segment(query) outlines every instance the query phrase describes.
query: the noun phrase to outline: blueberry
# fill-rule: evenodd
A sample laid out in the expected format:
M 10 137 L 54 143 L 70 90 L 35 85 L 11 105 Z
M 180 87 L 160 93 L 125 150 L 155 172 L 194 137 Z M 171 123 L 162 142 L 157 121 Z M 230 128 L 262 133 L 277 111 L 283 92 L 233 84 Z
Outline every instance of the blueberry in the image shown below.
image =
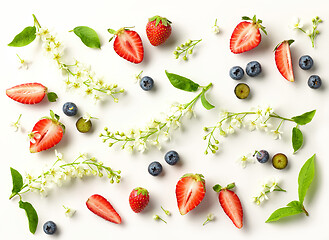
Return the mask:
M 56 224 L 52 221 L 48 221 L 43 225 L 43 229 L 46 234 L 51 235 L 55 233 L 57 228 Z
M 166 153 L 164 158 L 166 162 L 170 165 L 175 165 L 179 160 L 179 154 L 175 151 L 172 150 Z
M 235 66 L 231 68 L 229 72 L 231 78 L 235 80 L 241 80 L 243 78 L 244 74 L 244 70 L 239 66 Z
M 317 89 L 321 87 L 322 81 L 320 77 L 316 75 L 311 75 L 308 80 L 308 86 L 313 89 Z
M 154 82 L 152 78 L 147 76 L 145 76 L 141 79 L 140 84 L 141 88 L 146 91 L 148 91 L 152 89 L 154 84 Z
M 259 150 L 261 151 L 256 151 L 256 159 L 261 163 L 266 163 L 269 159 L 269 153 L 265 150 Z
M 262 70 L 261 67 L 260 63 L 256 61 L 252 61 L 248 63 L 246 67 L 246 72 L 248 76 L 253 77 L 254 77 L 261 73 Z
M 308 69 L 312 68 L 313 64 L 313 60 L 309 55 L 305 55 L 301 57 L 300 57 L 299 61 L 299 65 L 301 69 L 306 70 L 310 70 Z
M 155 176 L 159 175 L 162 171 L 162 166 L 159 162 L 155 161 L 151 163 L 150 163 L 148 167 L 148 171 L 151 175 Z
M 77 104 L 75 104 L 71 102 L 66 102 L 63 106 L 63 112 L 68 116 L 73 116 L 77 114 L 78 109 L 76 105 Z

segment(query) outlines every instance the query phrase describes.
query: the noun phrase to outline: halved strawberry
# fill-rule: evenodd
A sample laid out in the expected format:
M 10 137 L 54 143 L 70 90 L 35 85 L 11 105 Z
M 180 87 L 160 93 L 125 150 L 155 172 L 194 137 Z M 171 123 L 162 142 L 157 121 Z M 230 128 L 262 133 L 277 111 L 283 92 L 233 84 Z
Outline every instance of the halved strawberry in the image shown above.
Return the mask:
M 206 190 L 205 185 L 205 181 L 203 175 L 199 174 L 193 174 L 189 173 L 182 176 L 182 178 L 180 179 L 176 185 L 176 195 L 178 207 L 181 214 L 181 215 L 185 215 L 186 214 L 200 204 L 203 199 L 205 195 Z
M 142 41 L 140 37 L 137 32 L 123 28 L 122 28 L 117 31 L 116 31 L 112 29 L 108 29 L 109 32 L 115 35 L 108 41 L 110 41 L 115 37 L 114 43 L 113 46 L 116 53 L 123 58 L 129 61 L 134 63 L 138 63 L 142 62 L 144 54 L 144 51 Z
M 51 117 L 46 117 L 38 121 L 33 128 L 31 133 L 29 134 L 30 140 L 30 153 L 34 153 L 46 150 L 53 147 L 60 142 L 63 136 L 64 130 L 65 128 L 63 124 L 59 122 L 59 116 L 55 114 L 50 109 L 50 113 Z
M 219 185 L 218 184 L 213 187 L 214 191 L 219 192 L 219 202 L 227 216 L 231 219 L 235 226 L 240 229 L 243 227 L 243 211 L 241 203 L 238 197 L 234 192 L 230 190 L 236 186 L 233 182 L 232 184 L 230 184 L 225 188 L 223 188 Z
M 291 82 L 294 82 L 294 75 L 293 71 L 291 55 L 290 46 L 294 41 L 295 40 L 285 40 L 276 46 L 275 50 L 274 48 L 275 54 L 275 62 L 278 69 L 282 76 L 287 80 Z
M 240 22 L 235 28 L 231 36 L 230 43 L 230 51 L 236 54 L 245 52 L 250 50 L 258 46 L 261 41 L 261 35 L 259 29 L 261 29 L 266 35 L 267 33 L 265 27 L 261 25 L 262 21 L 262 20 L 258 19 L 258 21 L 256 18 L 256 14 L 252 19 L 246 16 L 242 17 L 242 20 L 246 20 L 247 21 Z M 247 22 L 248 20 L 252 22 Z
M 21 84 L 13 87 L 6 90 L 6 95 L 12 99 L 18 102 L 25 104 L 35 104 L 41 102 L 47 92 L 47 88 L 41 84 L 39 83 L 24 83 L 26 84 Z
M 88 199 L 86 203 L 88 209 L 94 213 L 95 214 L 103 218 L 104 219 L 114 223 L 119 224 L 121 223 L 121 218 L 119 215 L 112 206 L 103 196 L 96 194 L 95 194 L 88 198 Z

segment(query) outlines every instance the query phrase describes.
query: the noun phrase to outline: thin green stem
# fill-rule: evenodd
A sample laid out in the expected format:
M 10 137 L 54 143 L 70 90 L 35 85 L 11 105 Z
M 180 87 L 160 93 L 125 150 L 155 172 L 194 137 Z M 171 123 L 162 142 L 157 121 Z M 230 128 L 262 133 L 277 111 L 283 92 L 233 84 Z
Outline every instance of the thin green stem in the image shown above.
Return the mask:
M 38 28 L 41 28 L 41 26 L 39 22 L 34 14 L 32 14 L 32 15 L 34 19 L 34 26 L 36 24 Z

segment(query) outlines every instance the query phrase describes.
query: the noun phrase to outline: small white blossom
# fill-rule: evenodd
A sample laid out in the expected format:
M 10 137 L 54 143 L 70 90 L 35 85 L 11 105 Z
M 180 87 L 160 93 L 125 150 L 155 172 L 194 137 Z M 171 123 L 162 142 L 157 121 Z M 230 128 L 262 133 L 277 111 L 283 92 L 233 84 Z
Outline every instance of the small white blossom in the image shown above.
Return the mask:
M 31 143 L 34 144 L 37 142 L 35 141 L 41 138 L 41 134 L 36 131 L 34 131 L 30 133 L 29 132 L 28 136 Z
M 238 163 L 240 163 L 242 168 L 245 168 L 248 163 L 253 163 L 255 162 L 254 158 L 253 158 L 251 153 L 249 153 L 247 154 L 242 156 L 238 159 Z
M 250 131 L 254 131 L 256 129 L 257 125 L 257 123 L 255 121 L 249 120 L 247 125 L 249 130 Z
M 312 35 L 312 31 L 309 29 L 305 31 L 305 32 L 307 36 L 311 36 Z
M 273 126 L 269 123 L 261 122 L 257 124 L 256 127 L 258 130 L 264 130 L 266 132 L 270 131 L 268 130 Z
M 141 79 L 141 75 L 143 71 L 139 72 L 138 74 L 136 74 L 133 76 L 134 82 L 135 83 L 139 82 Z
M 83 116 L 82 118 L 86 121 L 84 122 L 88 122 L 92 117 L 87 111 Z
M 302 28 L 303 26 L 303 22 L 301 22 L 301 19 L 297 17 L 294 17 L 293 19 L 293 23 L 292 27 L 295 29 Z
M 217 24 L 217 20 L 216 18 L 215 23 L 212 27 L 212 31 L 214 34 L 218 34 L 220 31 L 219 26 Z
M 17 53 L 16 55 L 18 56 L 19 60 L 19 64 L 18 69 L 23 69 L 27 70 L 29 66 L 29 62 L 24 59 L 22 59 Z
M 20 114 L 18 120 L 15 122 L 10 123 L 10 125 L 14 130 L 16 133 L 21 127 L 20 121 L 22 114 Z
M 61 161 L 62 159 L 63 161 L 63 157 L 62 153 L 58 152 L 55 148 L 55 155 L 57 158 L 57 159 Z
M 74 209 L 72 209 L 68 207 L 63 206 L 65 210 L 65 216 L 70 217 L 71 217 L 75 214 L 76 210 Z
M 281 134 L 284 132 L 280 132 L 277 128 L 276 130 L 271 130 L 271 133 L 274 139 L 276 140 L 277 139 L 281 139 Z

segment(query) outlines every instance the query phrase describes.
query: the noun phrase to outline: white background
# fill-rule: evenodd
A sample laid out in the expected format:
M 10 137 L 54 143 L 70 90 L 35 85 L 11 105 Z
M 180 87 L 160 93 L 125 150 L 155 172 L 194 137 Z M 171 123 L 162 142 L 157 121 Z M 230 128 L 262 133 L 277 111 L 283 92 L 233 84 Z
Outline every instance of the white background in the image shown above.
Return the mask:
M 87 239 L 93 237 L 116 239 L 140 235 L 148 239 L 188 238 L 271 239 L 308 239 L 317 234 L 318 239 L 328 239 L 327 219 L 329 195 L 327 190 L 328 176 L 327 146 L 328 142 L 328 41 L 329 37 L 328 18 L 326 1 L 189 1 L 59 1 L 8 1 L 2 8 L 0 19 L 2 24 L 0 45 L 1 85 L 1 168 L 0 172 L 1 194 L 0 234 L 2 239 L 79 239 Z M 125 130 L 132 127 L 141 127 L 150 119 L 167 110 L 174 101 L 184 103 L 190 101 L 196 95 L 172 88 L 164 73 L 164 69 L 190 78 L 201 85 L 214 84 L 207 97 L 217 107 L 210 111 L 205 110 L 199 102 L 196 107 L 197 118 L 183 121 L 184 128 L 173 133 L 172 141 L 164 144 L 162 150 L 153 149 L 143 154 L 138 153 L 131 155 L 118 147 L 108 148 L 98 136 L 106 125 L 112 130 Z M 54 149 L 61 151 L 68 162 L 80 153 L 88 152 L 111 167 L 122 171 L 122 183 L 111 185 L 107 179 L 93 178 L 74 181 L 70 185 L 52 191 L 46 199 L 32 193 L 24 195 L 23 199 L 32 203 L 39 213 L 39 226 L 34 236 L 28 232 L 27 220 L 23 210 L 18 208 L 18 199 L 8 200 L 12 187 L 9 167 L 13 167 L 22 173 L 38 171 L 55 160 Z M 97 105 L 75 92 L 66 92 L 61 75 L 56 66 L 41 51 L 41 44 L 37 40 L 25 48 L 11 48 L 6 46 L 18 32 L 27 26 L 33 24 L 32 13 L 36 15 L 41 25 L 55 31 L 66 47 L 66 58 L 73 61 L 74 58 L 91 65 L 98 76 L 104 76 L 106 82 L 115 82 L 126 91 L 117 104 L 110 101 Z M 203 127 L 215 124 L 220 110 L 244 111 L 260 104 L 270 104 L 278 114 L 289 117 L 317 109 L 315 118 L 309 125 L 300 127 L 305 137 L 304 147 L 296 154 L 292 155 L 291 138 L 292 123 L 284 123 L 282 140 L 273 140 L 271 136 L 258 131 L 253 132 L 243 129 L 223 140 L 221 146 L 222 150 L 215 155 L 204 155 L 205 146 Z M 298 172 L 305 161 L 316 152 L 316 175 L 304 205 L 311 216 L 301 215 L 270 224 L 263 223 L 274 210 L 298 198 L 297 189 Z M 53 149 L 35 154 L 29 153 L 27 135 L 39 118 L 49 114 L 49 108 L 59 114 L 67 129 L 63 140 Z M 255 14 L 261 19 L 268 33 L 256 49 L 239 55 L 232 54 L 229 50 L 229 37 L 243 15 L 251 17 Z M 207 192 L 205 198 L 197 208 L 184 216 L 180 215 L 176 205 L 175 184 L 182 175 L 189 172 L 201 173 L 205 176 Z M 118 57 L 114 52 L 107 28 L 117 29 L 124 26 L 134 26 L 142 38 L 145 51 L 145 60 L 140 64 L 134 65 Z M 38 105 L 28 106 L 14 102 L 5 95 L 5 89 L 24 82 L 40 82 L 59 95 L 59 99 L 55 104 L 44 101 Z M 236 192 L 240 197 L 244 211 L 244 227 L 240 230 L 234 227 L 219 205 L 216 193 L 211 188 L 216 183 L 225 184 L 236 182 Z M 228 72 L 233 65 L 243 66 L 253 59 L 262 63 L 263 74 L 255 78 L 246 77 L 242 80 L 251 87 L 251 97 L 246 100 L 238 100 L 232 92 L 237 82 L 230 79 Z M 289 158 L 289 167 L 281 171 L 274 169 L 270 164 L 262 165 L 257 163 L 242 169 L 236 162 L 237 158 L 256 149 L 266 149 L 273 155 L 278 152 L 284 152 Z M 158 47 L 150 46 L 144 29 L 148 18 L 157 14 L 172 20 L 173 34 L 165 45 Z M 285 80 L 275 68 L 273 48 L 283 40 L 292 38 L 297 41 L 291 47 L 296 82 L 292 83 Z M 89 196 L 96 193 L 101 194 L 109 200 L 122 218 L 123 224 L 117 225 L 103 220 L 87 210 L 85 203 Z M 77 117 L 68 117 L 63 114 L 61 108 L 66 101 L 74 101 L 78 106 L 80 115 L 87 111 L 100 119 L 93 121 L 93 132 L 81 135 L 75 128 Z M 269 201 L 258 207 L 250 201 L 262 179 L 278 175 L 286 192 L 271 193 Z M 288 28 L 293 16 L 300 17 L 310 25 L 312 17 L 320 16 L 325 22 L 319 26 L 320 35 L 316 38 L 316 49 L 311 48 L 311 42 L 305 35 Z M 96 30 L 101 39 L 102 50 L 95 50 L 85 47 L 76 36 L 68 31 L 80 25 L 86 25 Z M 146 187 L 150 193 L 150 204 L 141 214 L 131 212 L 128 201 L 129 192 L 136 186 Z M 195 53 L 187 63 L 173 58 L 174 48 L 187 40 L 203 38 L 202 42 L 195 48 Z M 142 91 L 138 84 L 134 84 L 132 76 L 142 70 L 155 80 L 155 89 L 149 92 Z M 168 166 L 162 157 L 169 149 L 175 149 L 181 155 L 181 162 L 176 166 Z M 298 58 L 305 54 L 312 55 L 315 66 L 309 71 L 303 71 L 298 66 Z M 163 164 L 163 174 L 156 178 L 147 173 L 148 164 L 155 159 Z M 54 236 L 45 236 L 41 226 L 47 219 L 56 222 L 59 232 Z M 307 85 L 307 79 L 312 74 L 318 74 L 324 81 L 320 90 L 312 90 Z M 22 112 L 21 124 L 25 129 L 24 134 L 13 132 L 9 124 L 17 119 Z M 17 70 L 17 54 L 31 62 L 29 70 Z M 78 210 L 72 219 L 64 216 L 63 204 Z M 217 17 L 221 32 L 217 35 L 212 34 L 211 27 Z M 209 213 L 215 214 L 215 220 L 204 226 L 201 225 Z M 169 223 L 157 222 L 152 219 L 153 213 L 161 216 Z M 170 217 L 165 216 L 160 205 L 172 212 Z

